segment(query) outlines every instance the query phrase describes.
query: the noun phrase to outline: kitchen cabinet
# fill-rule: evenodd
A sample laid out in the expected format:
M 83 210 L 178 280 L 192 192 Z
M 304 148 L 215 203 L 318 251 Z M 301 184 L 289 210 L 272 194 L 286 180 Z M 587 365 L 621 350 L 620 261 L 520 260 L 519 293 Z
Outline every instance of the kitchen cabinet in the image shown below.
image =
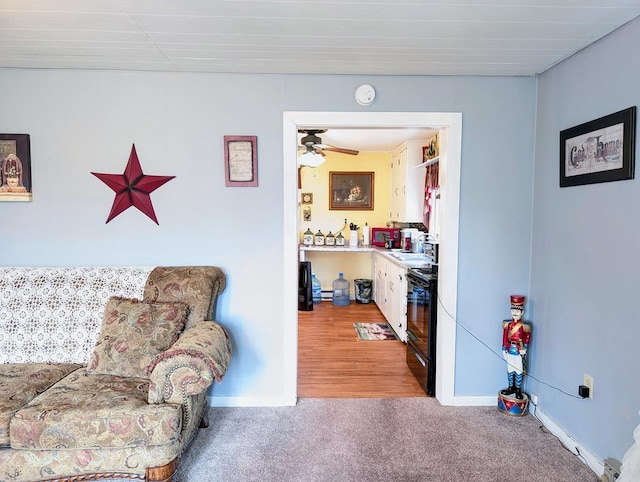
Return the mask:
M 391 152 L 391 165 L 390 220 L 397 222 L 423 222 L 423 217 L 425 182 L 426 169 L 416 168 L 422 161 L 422 146 L 428 141 L 422 140 L 407 140 Z
M 407 284 L 406 277 L 407 269 L 399 266 L 390 261 L 387 266 L 387 281 L 388 291 L 387 295 L 389 316 L 386 319 L 403 342 L 406 342 L 406 322 L 407 300 L 406 292 L 407 288 Z
M 381 253 L 374 253 L 374 271 L 375 275 L 374 286 L 374 298 L 378 307 L 385 317 L 387 321 L 402 341 L 406 343 L 406 323 L 407 299 L 406 295 L 407 285 L 406 275 L 407 269 L 391 260 L 385 255 Z
M 386 257 L 378 253 L 373 253 L 374 277 L 374 300 L 376 304 L 386 318 L 386 265 L 387 261 Z

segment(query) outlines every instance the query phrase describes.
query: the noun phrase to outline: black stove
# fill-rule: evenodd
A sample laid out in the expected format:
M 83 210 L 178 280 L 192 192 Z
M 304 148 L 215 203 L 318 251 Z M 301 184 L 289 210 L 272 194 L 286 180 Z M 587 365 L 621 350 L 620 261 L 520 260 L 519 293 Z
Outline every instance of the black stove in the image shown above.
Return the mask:
M 437 277 L 438 265 L 429 265 L 421 268 L 409 268 L 407 275 L 407 345 L 406 361 L 409 367 L 425 391 L 428 396 L 435 396 L 436 343 L 437 319 Z
M 429 265 L 428 267 L 416 268 L 411 268 L 407 271 L 409 275 L 413 274 L 416 277 L 425 281 L 429 281 L 437 279 L 438 269 L 438 265 Z

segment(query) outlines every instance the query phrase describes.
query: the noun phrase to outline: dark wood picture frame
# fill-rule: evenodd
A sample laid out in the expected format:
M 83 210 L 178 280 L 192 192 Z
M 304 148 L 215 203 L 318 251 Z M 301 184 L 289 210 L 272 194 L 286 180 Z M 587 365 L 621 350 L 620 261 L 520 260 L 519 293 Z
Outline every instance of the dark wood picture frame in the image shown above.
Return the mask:
M 560 188 L 564 187 L 613 181 L 634 179 L 635 163 L 636 105 L 623 110 L 565 130 L 560 132 Z
M 374 210 L 374 172 L 353 172 L 330 172 L 329 193 L 329 210 Z
M 0 134 L 0 201 L 32 201 L 32 190 L 30 140 L 30 134 Z
M 258 167 L 257 144 L 257 136 L 224 136 L 224 156 L 225 178 L 225 186 L 230 187 L 258 187 Z

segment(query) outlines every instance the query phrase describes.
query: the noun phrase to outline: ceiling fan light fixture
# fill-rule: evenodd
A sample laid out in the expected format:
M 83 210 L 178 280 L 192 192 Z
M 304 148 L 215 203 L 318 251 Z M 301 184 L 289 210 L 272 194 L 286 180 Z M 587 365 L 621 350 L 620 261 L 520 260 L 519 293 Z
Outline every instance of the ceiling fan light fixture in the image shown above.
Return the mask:
M 325 157 L 312 150 L 308 150 L 302 154 L 298 158 L 298 166 L 318 167 L 325 162 Z

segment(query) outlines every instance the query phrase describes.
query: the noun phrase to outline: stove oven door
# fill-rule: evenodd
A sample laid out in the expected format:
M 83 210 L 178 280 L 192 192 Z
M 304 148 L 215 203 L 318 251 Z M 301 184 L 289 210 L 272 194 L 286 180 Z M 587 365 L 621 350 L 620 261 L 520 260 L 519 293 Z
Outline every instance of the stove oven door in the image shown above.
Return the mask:
M 411 330 L 412 334 L 412 342 L 421 352 L 430 357 L 432 354 L 430 347 L 430 339 L 432 335 L 432 330 L 431 309 L 432 297 L 432 284 L 438 281 L 428 281 L 415 277 L 409 272 L 407 278 L 407 330 Z
M 409 367 L 416 378 L 429 396 L 435 396 L 436 329 L 437 278 L 424 279 L 413 275 L 410 270 L 407 277 L 407 350 L 406 359 Z
M 435 396 L 435 371 L 432 367 L 432 363 L 426 355 L 418 349 L 411 339 L 413 339 L 412 332 L 408 329 L 407 334 L 408 337 L 407 342 L 406 361 L 408 366 L 415 378 L 416 378 L 427 395 L 431 396 Z

